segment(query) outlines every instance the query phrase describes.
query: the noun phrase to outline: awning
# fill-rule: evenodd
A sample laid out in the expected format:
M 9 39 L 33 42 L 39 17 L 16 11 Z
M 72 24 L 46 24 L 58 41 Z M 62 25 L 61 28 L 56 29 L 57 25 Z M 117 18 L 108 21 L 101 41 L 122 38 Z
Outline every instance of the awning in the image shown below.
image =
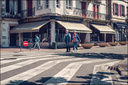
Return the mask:
M 128 27 L 127 24 L 128 23 L 114 23 L 116 24 L 118 28 L 122 29 L 126 29 Z
M 101 25 L 91 24 L 92 26 L 96 28 L 96 29 L 100 31 L 100 33 L 115 34 L 117 32 L 108 26 L 106 25 Z
M 30 32 L 39 32 L 39 29 L 44 25 L 48 23 L 50 21 L 39 21 L 41 22 L 36 22 L 24 23 L 19 25 L 15 27 L 11 30 L 10 29 L 10 33 L 17 33 Z
M 60 21 L 56 21 L 67 29 L 70 31 L 68 32 L 73 32 L 74 30 L 79 33 L 92 33 L 92 31 L 87 27 L 83 24 L 79 23 L 68 22 Z

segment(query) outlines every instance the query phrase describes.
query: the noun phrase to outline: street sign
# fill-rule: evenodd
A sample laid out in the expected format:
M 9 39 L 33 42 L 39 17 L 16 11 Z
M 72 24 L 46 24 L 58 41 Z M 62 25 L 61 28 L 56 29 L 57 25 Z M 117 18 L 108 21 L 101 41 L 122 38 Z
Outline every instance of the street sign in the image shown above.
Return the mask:
M 24 41 L 23 44 L 25 47 L 28 46 L 28 42 L 26 41 Z

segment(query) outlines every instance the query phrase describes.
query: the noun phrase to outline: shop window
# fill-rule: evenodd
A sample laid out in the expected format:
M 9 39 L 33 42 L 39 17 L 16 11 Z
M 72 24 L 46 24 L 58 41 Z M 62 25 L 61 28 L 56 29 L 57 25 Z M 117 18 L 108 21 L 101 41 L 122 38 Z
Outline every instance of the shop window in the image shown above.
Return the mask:
M 60 0 L 56 0 L 56 7 L 58 7 L 59 9 L 60 5 Z
M 72 0 L 66 0 L 66 8 L 68 9 L 72 9 Z
M 46 0 L 45 5 L 47 6 L 44 8 L 49 8 L 49 0 Z

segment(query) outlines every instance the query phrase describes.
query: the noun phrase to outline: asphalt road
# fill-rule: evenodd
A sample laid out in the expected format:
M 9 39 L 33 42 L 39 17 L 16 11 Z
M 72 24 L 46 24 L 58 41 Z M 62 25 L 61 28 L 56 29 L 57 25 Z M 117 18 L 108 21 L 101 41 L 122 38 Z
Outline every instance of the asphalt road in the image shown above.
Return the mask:
M 113 85 L 114 78 L 113 80 L 112 75 L 115 73 L 113 73 L 107 68 L 110 66 L 114 66 L 112 65 L 118 64 L 127 57 L 127 47 L 125 44 L 125 46 L 105 47 L 106 48 L 95 47 L 91 49 L 86 49 L 80 48 L 80 51 L 76 53 L 67 53 L 66 54 L 65 49 L 61 49 L 53 50 L 52 49 L 48 50 L 44 50 L 36 51 L 38 50 L 25 52 L 13 53 L 2 53 L 1 56 L 1 84 L 4 85 L 10 84 L 13 85 L 43 85 L 70 85 L 97 85 L 95 84 L 102 85 Z M 126 84 L 126 82 L 122 82 L 122 84 Z

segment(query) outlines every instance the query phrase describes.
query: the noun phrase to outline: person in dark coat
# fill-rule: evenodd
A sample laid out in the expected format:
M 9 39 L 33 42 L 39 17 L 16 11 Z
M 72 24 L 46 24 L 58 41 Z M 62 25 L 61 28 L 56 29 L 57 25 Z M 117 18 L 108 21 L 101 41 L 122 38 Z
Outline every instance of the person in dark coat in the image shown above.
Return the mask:
M 68 31 L 67 29 L 66 32 L 64 36 L 64 40 L 66 45 L 66 50 L 67 48 L 66 52 L 70 52 L 70 48 L 69 44 L 71 41 L 71 35 Z

